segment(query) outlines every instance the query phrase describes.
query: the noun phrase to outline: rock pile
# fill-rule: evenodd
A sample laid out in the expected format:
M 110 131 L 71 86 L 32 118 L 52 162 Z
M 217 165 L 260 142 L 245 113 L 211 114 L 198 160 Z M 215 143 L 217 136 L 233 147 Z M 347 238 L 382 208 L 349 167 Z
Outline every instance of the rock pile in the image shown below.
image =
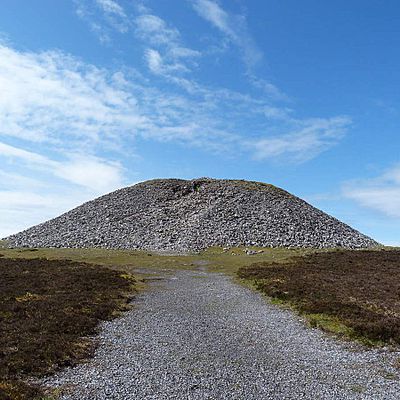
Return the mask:
M 203 178 L 194 180 L 163 179 L 144 182 L 133 186 L 121 189 L 86 203 L 58 217 L 7 238 L 9 245 L 15 247 L 63 247 L 70 248 L 95 247 L 121 249 L 140 249 L 177 252 L 196 251 L 212 246 L 310 247 L 317 248 L 343 247 L 348 248 L 367 248 L 377 246 L 377 242 L 285 191 L 271 185 L 255 182 Z

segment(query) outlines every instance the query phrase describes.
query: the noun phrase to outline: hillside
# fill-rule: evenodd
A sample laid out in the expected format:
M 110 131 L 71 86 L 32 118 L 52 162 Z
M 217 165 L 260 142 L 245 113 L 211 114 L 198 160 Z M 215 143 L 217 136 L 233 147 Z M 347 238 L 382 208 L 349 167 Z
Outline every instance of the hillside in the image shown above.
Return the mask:
M 367 248 L 377 246 L 376 242 L 345 224 L 317 209 L 301 199 L 283 190 L 271 185 L 255 182 L 203 178 L 194 180 L 164 179 L 148 181 L 115 191 L 84 204 L 58 217 L 7 238 L 9 245 L 15 247 L 97 247 L 121 249 L 142 249 L 162 251 L 197 251 L 210 246 L 308 247 L 319 248 L 341 247 L 350 248 Z

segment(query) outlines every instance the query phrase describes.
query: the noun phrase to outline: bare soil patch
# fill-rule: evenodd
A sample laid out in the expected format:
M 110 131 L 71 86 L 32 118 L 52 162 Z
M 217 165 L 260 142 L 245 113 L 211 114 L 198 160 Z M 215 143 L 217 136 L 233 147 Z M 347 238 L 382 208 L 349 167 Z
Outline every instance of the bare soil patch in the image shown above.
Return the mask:
M 91 354 L 94 344 L 83 337 L 95 334 L 99 321 L 110 319 L 120 311 L 126 309 L 135 282 L 131 277 L 101 266 L 65 260 L 30 259 L 20 259 L 0 258 L 0 399 L 26 399 L 39 398 L 43 394 L 41 388 L 26 383 L 26 379 L 44 376 L 63 366 L 71 365 Z
M 287 263 L 263 262 L 240 268 L 238 272 L 239 277 L 253 282 L 256 288 L 267 295 L 291 305 L 301 313 L 307 316 L 312 325 L 353 338 L 360 339 L 367 344 L 376 344 L 387 343 L 400 344 L 400 250 L 354 251 L 349 250 L 309 254 L 302 257 L 295 257 Z

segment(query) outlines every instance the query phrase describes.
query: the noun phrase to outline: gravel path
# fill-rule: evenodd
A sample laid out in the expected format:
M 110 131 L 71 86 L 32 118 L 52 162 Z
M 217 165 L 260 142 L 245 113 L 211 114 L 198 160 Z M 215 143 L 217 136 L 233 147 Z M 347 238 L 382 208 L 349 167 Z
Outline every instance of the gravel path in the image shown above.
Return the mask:
M 267 303 L 261 296 L 235 284 L 224 275 L 199 271 L 181 271 L 160 282 L 155 282 L 153 290 L 147 291 L 135 300 L 136 307 L 121 318 L 104 324 L 100 337 L 100 345 L 94 358 L 78 367 L 65 370 L 58 375 L 47 379 L 46 383 L 51 386 L 68 388 L 68 393 L 61 398 L 69 399 L 273 399 L 399 399 L 400 393 L 399 371 L 392 366 L 400 354 L 381 351 L 364 351 L 355 346 L 341 344 L 316 330 L 306 328 L 302 322 L 292 314 Z

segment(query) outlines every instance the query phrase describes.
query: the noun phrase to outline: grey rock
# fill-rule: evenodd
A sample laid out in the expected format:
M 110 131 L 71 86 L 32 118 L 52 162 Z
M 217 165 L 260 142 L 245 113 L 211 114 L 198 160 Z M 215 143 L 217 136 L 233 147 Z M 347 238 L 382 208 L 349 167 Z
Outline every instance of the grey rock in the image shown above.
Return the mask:
M 317 209 L 298 197 L 271 185 L 253 182 L 203 178 L 189 181 L 170 179 L 148 181 L 116 191 L 86 203 L 58 217 L 6 238 L 11 247 L 62 247 L 69 248 L 92 247 L 119 249 L 139 249 L 182 252 L 198 251 L 211 246 L 221 246 L 227 248 L 238 246 L 330 248 L 334 247 L 355 248 L 369 248 L 379 245 L 375 241 L 336 219 Z

